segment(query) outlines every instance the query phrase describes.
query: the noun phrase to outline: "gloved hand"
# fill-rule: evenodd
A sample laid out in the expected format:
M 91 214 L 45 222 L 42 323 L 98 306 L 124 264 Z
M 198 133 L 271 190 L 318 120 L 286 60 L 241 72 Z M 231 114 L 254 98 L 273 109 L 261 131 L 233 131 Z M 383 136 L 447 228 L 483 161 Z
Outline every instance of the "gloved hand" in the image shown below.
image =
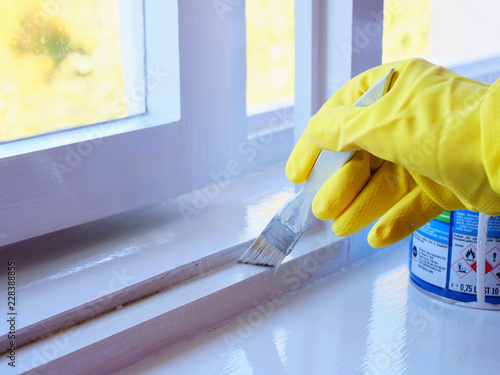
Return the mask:
M 470 209 L 498 217 L 500 212 L 500 82 L 488 85 L 465 78 L 449 70 L 420 59 L 411 59 L 375 67 L 355 77 L 334 94 L 312 118 L 289 158 L 286 169 L 287 176 L 292 183 L 302 183 L 307 179 L 321 150 L 344 151 L 357 150 L 353 158 L 327 181 L 318 192 L 313 202 L 312 211 L 319 219 L 327 220 L 335 218 L 332 229 L 337 235 L 346 236 L 356 232 L 380 218 L 368 235 L 368 241 L 374 247 L 386 246 L 402 239 L 435 217 L 444 210 Z M 388 93 L 369 107 L 355 107 L 351 105 L 365 92 L 392 68 L 396 69 Z

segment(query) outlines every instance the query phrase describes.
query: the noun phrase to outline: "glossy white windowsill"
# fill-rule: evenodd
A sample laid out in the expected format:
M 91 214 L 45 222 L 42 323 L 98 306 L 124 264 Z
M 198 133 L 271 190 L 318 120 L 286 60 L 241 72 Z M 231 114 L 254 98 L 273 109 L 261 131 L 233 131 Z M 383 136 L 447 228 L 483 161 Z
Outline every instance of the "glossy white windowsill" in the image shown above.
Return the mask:
M 54 370 L 66 366 L 74 375 L 91 371 L 121 368 L 117 363 L 130 364 L 199 333 L 209 330 L 262 303 L 276 297 L 273 292 L 287 293 L 314 279 L 330 274 L 374 253 L 365 240 L 366 232 L 343 240 L 332 234 L 329 222 L 320 223 L 303 237 L 285 263 L 278 270 L 234 263 L 252 240 L 258 235 L 285 200 L 294 193 L 294 187 L 286 180 L 283 163 L 260 173 L 248 176 L 219 187 L 218 193 L 209 198 L 205 205 L 200 204 L 200 194 L 211 195 L 209 191 L 197 192 L 120 215 L 30 240 L 2 249 L 0 256 L 4 261 L 14 259 L 17 263 L 17 307 L 20 317 L 16 328 L 19 359 L 29 369 L 45 364 Z M 195 213 L 186 220 L 179 209 L 183 204 L 195 208 Z M 103 358 L 96 349 L 105 345 L 111 353 Z M 66 329 L 44 339 L 39 338 L 61 329 Z M 140 341 L 143 351 L 133 351 Z M 55 354 L 39 355 L 56 348 Z M 91 361 L 96 367 L 90 369 L 85 363 Z M 174 323 L 182 317 L 182 324 Z
M 381 252 L 329 277 L 317 281 L 277 303 L 271 303 L 240 316 L 226 325 L 153 356 L 117 373 L 117 375 L 204 374 L 390 374 L 485 374 L 497 372 L 499 351 L 498 340 L 500 336 L 499 312 L 478 310 L 447 304 L 425 295 L 408 281 L 408 248 L 406 240 L 396 248 Z
M 17 264 L 16 287 L 18 311 L 23 313 L 17 326 L 18 345 L 33 341 L 43 335 L 95 316 L 146 295 L 188 279 L 237 258 L 236 248 L 256 237 L 286 199 L 293 194 L 293 185 L 287 181 L 284 175 L 284 165 L 281 164 L 262 173 L 248 176 L 220 187 L 217 194 L 209 190 L 192 193 L 132 211 L 8 246 L 0 250 L 1 265 L 13 259 Z M 2 322 L 0 340 L 3 345 L 6 341 L 7 322 Z M 7 290 L 2 288 L 0 292 L 0 301 L 6 301 Z M 182 214 L 181 207 L 193 213 L 186 219 Z M 6 278 L 6 268 L 0 270 L 0 277 Z

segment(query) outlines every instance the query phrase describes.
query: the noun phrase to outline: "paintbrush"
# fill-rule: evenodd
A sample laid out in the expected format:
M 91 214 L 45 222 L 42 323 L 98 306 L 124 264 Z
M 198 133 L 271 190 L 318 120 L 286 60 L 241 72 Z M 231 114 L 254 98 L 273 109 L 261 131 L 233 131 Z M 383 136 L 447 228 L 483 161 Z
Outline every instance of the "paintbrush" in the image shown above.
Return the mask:
M 308 179 L 301 190 L 294 196 L 287 201 L 271 220 L 261 234 L 256 239 L 238 261 L 242 263 L 271 266 L 279 265 L 292 250 L 297 242 L 306 231 L 313 217 L 311 208 L 313 199 L 319 189 L 330 176 L 341 168 L 353 155 L 355 151 L 339 152 L 322 150 Z M 387 74 L 365 92 L 353 105 L 364 107 L 368 106 L 380 99 L 388 90 L 395 69 L 391 69 Z

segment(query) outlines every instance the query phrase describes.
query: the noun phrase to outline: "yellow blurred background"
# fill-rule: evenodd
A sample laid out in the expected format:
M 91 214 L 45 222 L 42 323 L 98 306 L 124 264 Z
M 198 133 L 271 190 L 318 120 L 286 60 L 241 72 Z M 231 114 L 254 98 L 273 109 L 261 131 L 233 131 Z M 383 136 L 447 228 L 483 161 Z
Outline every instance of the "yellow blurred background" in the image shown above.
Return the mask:
M 382 62 L 385 63 L 413 57 L 426 57 L 431 54 L 430 33 L 430 29 L 433 0 L 384 0 L 384 18 L 383 47 Z
M 247 107 L 249 113 L 259 112 L 259 109 L 266 110 L 274 104 L 278 106 L 283 103 L 292 104 L 294 95 L 294 0 L 247 0 L 245 5 L 247 25 Z M 430 53 L 429 30 L 432 7 L 432 0 L 384 0 L 383 62 L 387 62 L 415 56 L 425 56 Z
M 127 116 L 119 27 L 118 0 L 73 0 L 69 1 L 18 0 L 0 2 L 0 20 L 3 31 L 0 36 L 0 142 L 82 125 L 90 124 Z M 247 107 L 249 113 L 259 112 L 259 108 L 293 104 L 294 90 L 294 0 L 247 0 L 245 5 L 247 25 Z M 429 29 L 432 0 L 407 1 L 399 0 L 384 0 L 383 62 L 414 56 L 420 56 L 429 54 Z
M 295 67 L 294 44 L 294 0 L 247 0 L 245 4 L 247 27 L 246 31 L 247 55 L 247 109 L 249 113 L 259 112 L 258 108 L 262 106 L 266 107 L 282 103 L 293 104 L 294 90 L 294 71 Z
M 18 0 L 0 2 L 0 22 L 2 29 L 0 36 L 0 142 L 81 125 L 89 124 L 126 116 L 126 105 L 123 87 L 123 72 L 120 42 L 117 0 L 77 0 L 67 1 Z

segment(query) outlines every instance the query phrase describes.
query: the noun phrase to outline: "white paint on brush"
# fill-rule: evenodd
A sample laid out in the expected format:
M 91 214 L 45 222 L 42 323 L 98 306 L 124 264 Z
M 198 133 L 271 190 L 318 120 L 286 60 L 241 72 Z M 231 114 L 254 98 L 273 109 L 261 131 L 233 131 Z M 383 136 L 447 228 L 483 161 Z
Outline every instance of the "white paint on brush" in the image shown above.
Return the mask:
M 478 307 L 484 307 L 485 301 L 485 260 L 487 238 L 488 223 L 490 216 L 480 212 L 479 217 L 478 231 L 477 238 L 478 243 L 477 262 L 476 283 L 477 295 L 477 299 Z
M 323 184 L 347 162 L 353 155 L 355 151 L 339 152 L 322 150 L 309 177 L 301 190 L 293 197 L 289 199 L 271 220 L 258 237 L 240 259 L 241 262 L 259 265 L 276 266 L 291 252 L 302 235 L 308 228 L 313 218 L 312 203 L 315 196 Z M 388 90 L 394 69 L 391 69 L 388 73 L 365 92 L 353 105 L 357 106 L 369 106 L 381 98 Z

